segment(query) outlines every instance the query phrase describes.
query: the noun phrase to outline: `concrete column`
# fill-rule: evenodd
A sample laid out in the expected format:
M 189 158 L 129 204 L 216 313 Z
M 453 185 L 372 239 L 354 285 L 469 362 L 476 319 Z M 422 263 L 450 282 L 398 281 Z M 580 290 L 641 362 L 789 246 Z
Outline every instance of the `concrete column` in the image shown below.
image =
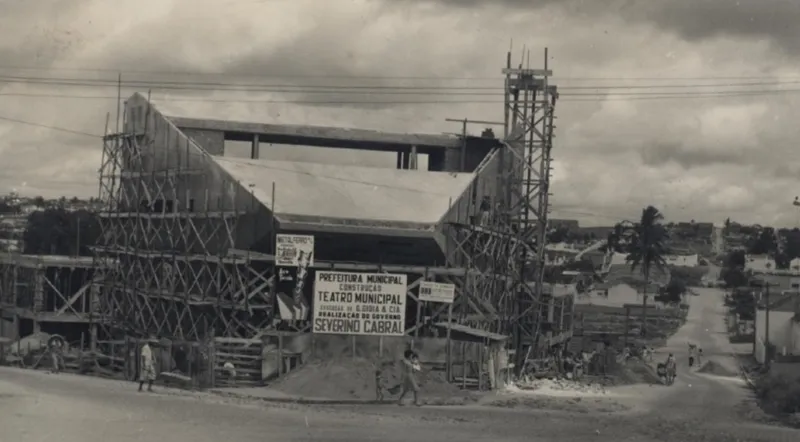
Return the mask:
M 403 153 L 402 167 L 400 168 L 406 170 L 410 168 L 410 160 L 411 154 L 410 150 L 405 150 Z
M 412 146 L 409 155 L 409 166 L 408 168 L 412 170 L 417 170 L 418 168 L 418 163 L 417 148 L 416 146 Z
M 35 334 L 41 331 L 38 316 L 44 309 L 44 288 L 45 268 L 35 268 L 34 279 L 33 307 L 32 310 L 34 314 L 33 325 L 33 330 Z
M 396 155 L 396 168 L 399 169 L 403 169 L 403 152 L 397 152 Z
M 253 134 L 253 138 L 251 142 L 251 159 L 260 159 L 260 155 L 259 134 Z

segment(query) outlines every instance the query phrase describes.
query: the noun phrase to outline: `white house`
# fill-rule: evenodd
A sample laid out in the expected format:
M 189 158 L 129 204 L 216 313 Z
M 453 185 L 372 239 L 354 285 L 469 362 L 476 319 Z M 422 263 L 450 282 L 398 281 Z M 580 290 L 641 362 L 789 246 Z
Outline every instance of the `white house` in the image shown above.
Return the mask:
M 692 255 L 668 255 L 664 257 L 667 265 L 678 267 L 697 267 L 699 264 L 699 257 L 696 253 Z
M 776 263 L 774 259 L 767 255 L 745 255 L 745 271 L 751 271 L 755 273 L 761 273 L 773 271 L 776 269 Z
M 786 292 L 781 294 L 771 296 L 769 312 L 769 343 L 775 346 L 776 355 L 800 355 L 800 292 Z M 761 306 L 756 310 L 755 327 L 755 357 L 758 362 L 763 364 L 765 360 L 765 345 L 767 338 L 767 310 Z

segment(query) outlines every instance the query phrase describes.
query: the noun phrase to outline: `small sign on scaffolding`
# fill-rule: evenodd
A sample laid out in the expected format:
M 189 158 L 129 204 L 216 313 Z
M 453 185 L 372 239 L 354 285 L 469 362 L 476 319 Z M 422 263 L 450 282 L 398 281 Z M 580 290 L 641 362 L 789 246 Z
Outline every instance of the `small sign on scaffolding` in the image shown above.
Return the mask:
M 421 281 L 419 288 L 419 301 L 451 304 L 454 302 L 455 294 L 455 285 L 448 283 L 440 283 L 428 281 Z
M 314 236 L 309 235 L 276 234 L 276 248 L 275 265 L 281 267 L 292 267 L 313 266 L 314 244 Z

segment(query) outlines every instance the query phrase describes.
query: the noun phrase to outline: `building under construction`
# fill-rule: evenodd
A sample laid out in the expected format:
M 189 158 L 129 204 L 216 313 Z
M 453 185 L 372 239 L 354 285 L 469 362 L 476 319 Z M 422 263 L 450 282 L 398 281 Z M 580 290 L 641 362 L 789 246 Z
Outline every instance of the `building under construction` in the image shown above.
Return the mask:
M 276 234 L 301 234 L 314 236 L 314 259 L 308 273 L 323 269 L 351 271 L 400 273 L 408 275 L 407 333 L 418 330 L 423 317 L 428 325 L 447 322 L 448 305 L 423 305 L 416 300 L 420 281 L 435 281 L 455 284 L 456 294 L 449 317 L 462 326 L 512 336 L 517 349 L 531 347 L 544 332 L 555 333 L 542 297 L 542 272 L 538 271 L 543 260 L 556 87 L 548 83 L 549 70 L 512 69 L 510 63 L 503 71 L 506 83 L 504 129 L 501 137 L 397 134 L 364 130 L 196 119 L 164 114 L 144 96 L 136 93 L 125 101 L 122 131 L 104 137 L 101 193 L 108 206 L 103 215 L 103 235 L 97 249 L 97 265 L 104 273 L 99 320 L 108 335 L 155 335 L 196 342 L 212 336 L 252 338 L 278 328 L 311 331 L 306 320 L 290 321 L 279 312 L 274 264 Z M 260 159 L 260 150 L 274 144 L 390 152 L 398 156 L 395 170 Z M 225 155 L 225 141 L 250 142 L 250 158 L 232 158 Z M 427 154 L 428 170 L 418 170 L 417 155 Z M 120 265 L 104 265 L 107 259 Z

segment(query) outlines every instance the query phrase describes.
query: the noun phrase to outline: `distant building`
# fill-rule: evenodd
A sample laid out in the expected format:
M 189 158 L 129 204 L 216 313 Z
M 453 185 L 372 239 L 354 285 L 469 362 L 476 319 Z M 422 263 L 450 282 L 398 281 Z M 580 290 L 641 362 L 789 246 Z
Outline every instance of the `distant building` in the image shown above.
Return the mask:
M 774 346 L 775 355 L 790 356 L 800 356 L 800 292 L 789 292 L 774 296 L 770 301 L 769 310 L 769 344 Z M 757 310 L 755 324 L 756 338 L 754 355 L 757 361 L 763 364 L 766 358 L 766 346 L 767 336 L 766 319 L 767 311 L 763 303 Z
M 678 267 L 697 267 L 699 264 L 699 257 L 696 253 L 691 255 L 668 255 L 664 257 L 667 265 Z

